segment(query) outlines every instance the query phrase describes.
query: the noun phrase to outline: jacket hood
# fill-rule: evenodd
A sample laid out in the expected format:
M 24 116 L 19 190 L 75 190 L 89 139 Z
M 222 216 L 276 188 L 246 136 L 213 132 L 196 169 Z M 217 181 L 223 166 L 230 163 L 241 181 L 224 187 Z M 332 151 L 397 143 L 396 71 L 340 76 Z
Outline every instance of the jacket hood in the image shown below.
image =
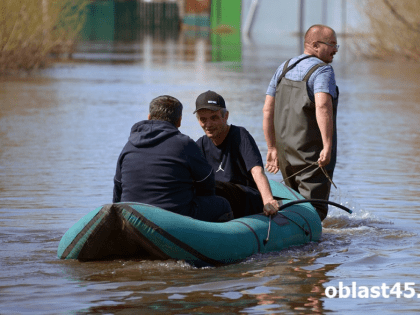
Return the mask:
M 152 120 L 144 120 L 146 121 L 141 121 L 133 125 L 128 141 L 136 147 L 146 147 L 153 146 L 163 141 L 168 138 L 180 133 L 178 129 L 171 123 L 166 121 Z

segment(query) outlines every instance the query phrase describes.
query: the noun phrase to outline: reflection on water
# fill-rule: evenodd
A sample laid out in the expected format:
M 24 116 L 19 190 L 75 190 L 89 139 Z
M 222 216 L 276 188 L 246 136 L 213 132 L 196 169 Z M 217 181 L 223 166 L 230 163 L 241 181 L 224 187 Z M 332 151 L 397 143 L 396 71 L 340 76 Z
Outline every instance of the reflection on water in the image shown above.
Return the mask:
M 180 10 L 176 2 L 171 2 L 115 1 L 109 0 L 91 2 L 87 7 L 87 16 L 85 25 L 81 33 L 82 39 L 90 41 L 135 41 L 140 39 L 146 34 L 151 35 L 162 40 L 173 38 L 178 36 L 181 23 L 179 12 Z
M 101 263 L 89 263 L 83 264 L 65 261 L 68 277 L 83 281 L 84 298 L 86 302 L 94 298 L 98 289 L 105 291 L 100 298 L 114 301 L 114 303 L 106 305 L 97 300 L 98 306 L 92 306 L 88 311 L 93 312 L 103 311 L 114 312 L 119 308 L 154 311 L 166 313 L 189 312 L 218 313 L 233 313 L 242 312 L 254 314 L 282 309 L 287 312 L 296 310 L 323 313 L 323 285 L 326 281 L 326 273 L 336 266 L 315 264 L 316 256 L 306 254 L 314 247 L 309 245 L 300 250 L 286 251 L 283 255 L 271 254 L 264 257 L 256 257 L 244 263 L 223 268 L 198 270 L 180 262 L 150 263 L 152 262 L 120 261 Z M 207 279 L 204 283 L 201 279 Z
M 129 2 L 107 1 L 93 2 L 88 7 L 87 21 L 82 33 L 83 42 L 71 57 L 78 59 L 86 59 L 129 61 L 143 61 L 149 64 L 151 59 L 155 62 L 177 59 L 194 60 L 204 57 L 203 61 L 210 61 L 217 62 L 224 61 L 240 63 L 242 56 L 241 33 L 241 0 L 232 0 L 228 2 L 216 1 L 212 4 L 212 9 L 208 8 L 208 12 L 200 15 L 191 14 L 184 17 L 184 24 L 182 24 L 179 15 L 179 8 L 175 2 Z M 204 42 L 206 49 L 202 50 Z
M 195 269 L 182 262 L 119 261 L 82 263 L 75 261 L 59 261 L 56 257 L 58 242 L 65 231 L 81 217 L 98 206 L 110 202 L 116 160 L 134 122 L 146 118 L 149 101 L 157 95 L 170 94 L 180 99 L 185 104 L 181 131 L 196 139 L 203 134 L 193 113 L 196 96 L 208 89 L 218 91 L 227 101 L 230 123 L 246 127 L 255 139 L 265 159 L 266 146 L 262 129 L 262 107 L 268 82 L 281 61 L 298 53 L 298 38 L 283 37 L 280 44 L 268 43 L 264 45 L 240 44 L 240 57 L 230 61 L 214 59 L 213 34 L 193 36 L 191 31 L 181 31 L 177 34 L 157 36 L 145 34 L 132 40 L 82 42 L 74 54 L 75 62 L 61 64 L 28 77 L 0 79 L 0 280 L 1 284 L 0 313 L 4 314 L 105 313 L 228 313 L 272 314 L 277 313 L 362 313 L 367 308 L 385 313 L 391 311 L 408 313 L 419 305 L 417 300 L 406 299 L 346 300 L 325 298 L 325 287 L 355 280 L 360 287 L 417 280 L 420 246 L 418 236 L 420 193 L 418 157 L 420 153 L 420 94 L 417 88 L 420 66 L 416 64 L 368 62 L 338 56 L 333 63 L 341 94 L 338 117 L 339 156 L 334 181 L 340 189 L 332 193 L 332 200 L 354 209 L 352 216 L 334 208 L 323 224 L 324 230 L 321 242 L 266 255 L 257 255 L 240 264 L 219 268 Z M 271 179 L 281 181 L 280 175 L 270 175 Z

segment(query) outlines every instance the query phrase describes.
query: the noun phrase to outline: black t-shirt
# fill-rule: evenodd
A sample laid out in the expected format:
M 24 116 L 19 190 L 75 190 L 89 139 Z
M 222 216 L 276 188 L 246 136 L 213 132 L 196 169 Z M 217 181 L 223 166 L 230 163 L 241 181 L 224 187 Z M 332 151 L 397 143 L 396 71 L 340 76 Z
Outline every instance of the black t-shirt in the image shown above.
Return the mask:
M 263 167 L 262 157 L 254 139 L 245 128 L 238 126 L 231 125 L 229 132 L 222 144 L 215 146 L 211 140 L 205 135 L 197 140 L 197 144 L 203 152 L 204 156 L 215 172 L 215 179 L 218 181 L 235 183 L 240 185 L 248 192 L 259 195 L 257 187 L 250 171 L 255 166 L 259 166 Z

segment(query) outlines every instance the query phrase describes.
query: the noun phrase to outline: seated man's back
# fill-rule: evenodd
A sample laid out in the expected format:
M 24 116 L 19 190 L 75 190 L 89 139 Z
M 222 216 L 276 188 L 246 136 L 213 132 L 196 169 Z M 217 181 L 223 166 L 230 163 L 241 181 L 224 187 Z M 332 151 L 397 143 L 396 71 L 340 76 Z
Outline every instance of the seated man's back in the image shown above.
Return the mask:
M 200 181 L 211 175 L 211 167 L 202 161 L 202 157 L 194 142 L 188 136 L 184 135 L 171 123 L 163 121 L 150 120 L 136 123 L 133 127 L 129 139 L 120 156 L 121 164 L 121 181 L 124 186 L 120 201 L 133 201 L 145 203 L 161 207 L 161 208 L 182 214 L 190 209 L 194 193 L 193 181 Z

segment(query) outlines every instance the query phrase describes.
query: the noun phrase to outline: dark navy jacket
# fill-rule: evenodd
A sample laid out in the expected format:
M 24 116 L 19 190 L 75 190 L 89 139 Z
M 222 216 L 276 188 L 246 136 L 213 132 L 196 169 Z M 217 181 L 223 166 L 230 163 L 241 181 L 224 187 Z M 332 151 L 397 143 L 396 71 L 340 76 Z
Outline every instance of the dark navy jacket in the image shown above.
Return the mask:
M 192 201 L 196 194 L 203 195 L 214 195 L 214 171 L 203 156 L 201 151 L 193 140 L 179 131 L 174 125 L 165 121 L 147 120 L 136 123 L 132 128 L 130 136 L 118 159 L 114 181 L 114 191 L 113 202 L 138 202 L 153 205 L 177 213 L 188 215 L 192 208 Z

